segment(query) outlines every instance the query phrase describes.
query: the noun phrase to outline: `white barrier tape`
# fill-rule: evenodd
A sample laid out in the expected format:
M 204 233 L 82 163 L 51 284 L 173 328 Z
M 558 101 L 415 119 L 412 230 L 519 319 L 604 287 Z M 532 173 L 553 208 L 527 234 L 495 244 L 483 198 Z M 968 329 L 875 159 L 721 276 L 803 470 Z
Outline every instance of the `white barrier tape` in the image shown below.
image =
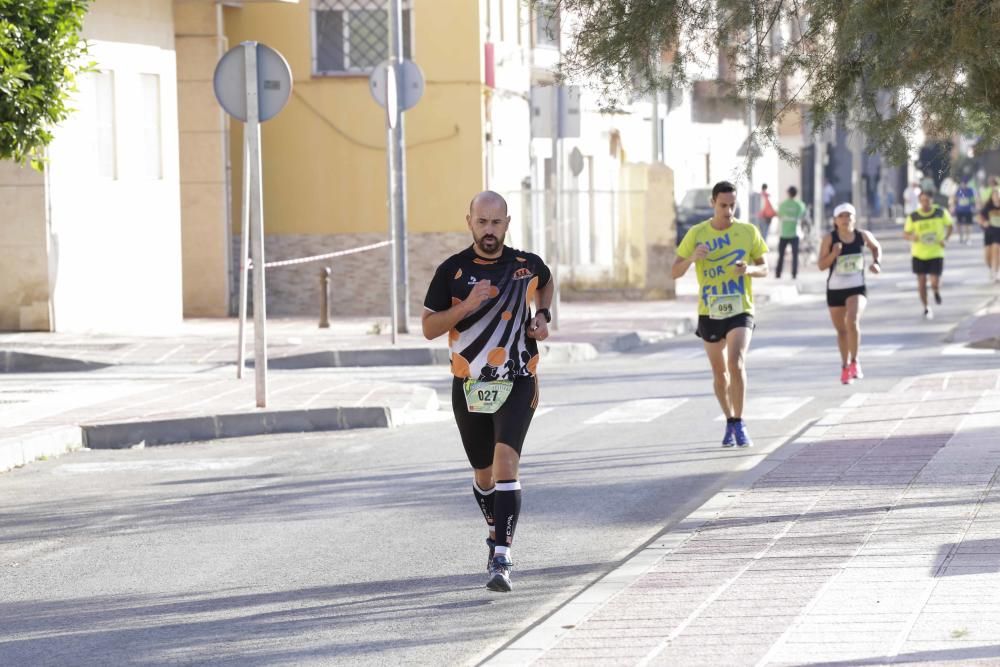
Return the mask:
M 270 268 L 302 264 L 308 263 L 321 260 L 358 253 L 391 245 L 394 243 L 390 240 L 342 251 L 338 251 L 319 255 L 287 260 L 270 262 L 265 263 L 265 268 Z M 248 260 L 247 263 L 248 268 L 252 269 L 253 265 L 252 260 Z

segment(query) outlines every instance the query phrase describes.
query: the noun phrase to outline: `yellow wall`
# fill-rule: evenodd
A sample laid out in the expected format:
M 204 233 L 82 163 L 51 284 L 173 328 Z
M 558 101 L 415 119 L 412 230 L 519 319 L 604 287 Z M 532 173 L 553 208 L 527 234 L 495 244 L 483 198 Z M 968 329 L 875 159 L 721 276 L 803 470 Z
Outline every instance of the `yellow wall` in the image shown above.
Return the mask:
M 250 5 L 225 10 L 225 24 L 230 46 L 253 39 L 275 48 L 288 59 L 294 76 L 294 92 L 285 110 L 262 126 L 263 145 L 265 221 L 267 234 L 388 233 L 386 203 L 386 163 L 384 113 L 369 94 L 367 77 L 312 77 L 311 68 L 310 1 L 292 5 Z M 479 3 L 466 0 L 415 0 L 413 4 L 413 59 L 423 70 L 427 83 L 421 103 L 405 114 L 407 150 L 408 229 L 410 233 L 465 231 L 464 213 L 471 197 L 483 187 L 482 158 L 483 148 Z M 242 125 L 234 121 L 231 146 L 234 178 L 234 222 L 240 221 L 240 184 L 242 172 Z

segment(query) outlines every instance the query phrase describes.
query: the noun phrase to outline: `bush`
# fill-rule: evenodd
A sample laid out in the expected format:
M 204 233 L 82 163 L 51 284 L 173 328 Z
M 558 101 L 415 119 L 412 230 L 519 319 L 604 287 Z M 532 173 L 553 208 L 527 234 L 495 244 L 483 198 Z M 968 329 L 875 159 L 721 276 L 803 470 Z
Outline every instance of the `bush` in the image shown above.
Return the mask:
M 28 163 L 41 170 L 44 149 L 52 140 L 51 130 L 73 111 L 67 104 L 69 94 L 75 90 L 75 79 L 79 73 L 92 69 L 92 65 L 83 61 L 87 46 L 80 33 L 90 0 L 0 0 L 0 159 L 11 159 L 21 164 Z

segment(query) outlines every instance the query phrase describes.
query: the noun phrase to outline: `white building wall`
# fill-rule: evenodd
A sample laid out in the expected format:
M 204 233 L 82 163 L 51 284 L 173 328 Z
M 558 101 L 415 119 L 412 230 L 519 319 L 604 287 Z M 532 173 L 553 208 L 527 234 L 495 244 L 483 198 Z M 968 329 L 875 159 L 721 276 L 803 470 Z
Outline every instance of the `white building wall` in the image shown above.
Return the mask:
M 50 149 L 49 196 L 54 329 L 61 331 L 165 332 L 182 320 L 182 299 L 176 67 L 172 41 L 172 18 L 170 0 L 151 0 L 131 3 L 95 2 L 87 26 L 101 38 L 91 38 L 89 56 L 104 74 L 83 76 L 74 104 L 79 111 L 58 129 Z

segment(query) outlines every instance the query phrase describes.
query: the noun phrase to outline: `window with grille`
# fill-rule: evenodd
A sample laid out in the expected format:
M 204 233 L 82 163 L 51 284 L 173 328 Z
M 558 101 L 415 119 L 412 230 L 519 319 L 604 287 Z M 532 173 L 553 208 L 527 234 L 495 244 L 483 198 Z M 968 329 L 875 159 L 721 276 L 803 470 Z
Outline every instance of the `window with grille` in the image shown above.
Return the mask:
M 557 0 L 538 0 L 535 4 L 535 46 L 558 47 L 560 43 L 561 24 L 559 9 Z
M 389 57 L 389 31 L 388 2 L 384 0 L 312 0 L 313 44 L 313 73 L 319 75 L 368 75 L 377 64 Z M 411 58 L 411 2 L 402 0 L 402 14 L 403 58 Z

